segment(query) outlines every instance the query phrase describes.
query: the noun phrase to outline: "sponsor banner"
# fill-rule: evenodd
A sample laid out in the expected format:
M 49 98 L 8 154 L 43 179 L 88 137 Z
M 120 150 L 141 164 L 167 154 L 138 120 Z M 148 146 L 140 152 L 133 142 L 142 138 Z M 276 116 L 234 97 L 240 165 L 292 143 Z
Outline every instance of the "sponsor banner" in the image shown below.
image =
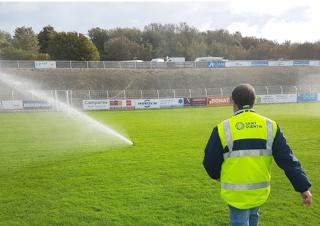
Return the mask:
M 52 107 L 48 102 L 44 101 L 23 101 L 23 109 L 29 110 L 34 109 L 51 109 Z
M 133 108 L 134 107 L 133 104 L 133 100 L 129 99 L 127 99 L 126 102 L 126 108 Z
M 212 61 L 208 62 L 208 68 L 224 68 L 225 66 L 225 61 L 217 60 L 216 61 Z
M 40 69 L 55 68 L 56 68 L 56 61 L 35 61 L 34 64 L 35 64 L 35 68 Z
M 22 110 L 23 108 L 23 101 L 21 100 L 3 100 L 1 104 L 1 109 L 6 110 Z
M 275 67 L 280 67 L 285 66 L 283 67 L 288 66 L 293 66 L 293 61 L 268 61 L 268 66 Z
M 259 95 L 256 101 L 256 103 L 263 103 L 261 104 L 270 103 L 288 103 L 297 102 L 297 95 L 295 94 L 276 94 L 274 95 Z
M 312 66 L 320 66 L 320 61 L 312 60 L 310 62 L 309 60 L 309 65 Z
M 268 65 L 268 61 L 266 60 L 254 60 L 252 61 L 251 62 L 251 67 L 267 67 Z
M 184 106 L 191 106 L 191 98 L 184 98 Z
M 133 107 L 136 109 L 153 109 L 160 108 L 160 100 L 158 99 L 134 99 L 133 102 Z
M 228 61 L 226 62 L 225 63 L 225 67 L 251 67 L 251 61 Z
M 309 66 L 309 60 L 294 60 L 293 62 L 293 66 Z
M 218 106 L 229 105 L 231 104 L 231 100 L 230 97 L 226 96 L 211 96 L 213 97 L 208 97 L 208 106 Z
M 190 102 L 191 106 L 207 106 L 207 98 L 190 98 Z
M 320 102 L 320 93 L 318 93 L 317 96 L 317 101 Z
M 160 108 L 164 108 L 179 107 L 183 107 L 184 105 L 184 98 L 166 98 L 164 99 L 160 99 Z
M 83 100 L 83 109 L 86 110 L 109 110 L 110 108 L 110 100 L 108 99 L 105 99 L 101 100 Z
M 111 99 L 110 102 L 110 109 L 119 109 L 126 108 L 127 106 L 127 100 L 125 99 Z
M 261 104 L 261 95 L 256 95 L 255 104 Z
M 298 93 L 298 97 L 297 98 L 298 102 L 313 102 L 317 101 L 317 93 Z

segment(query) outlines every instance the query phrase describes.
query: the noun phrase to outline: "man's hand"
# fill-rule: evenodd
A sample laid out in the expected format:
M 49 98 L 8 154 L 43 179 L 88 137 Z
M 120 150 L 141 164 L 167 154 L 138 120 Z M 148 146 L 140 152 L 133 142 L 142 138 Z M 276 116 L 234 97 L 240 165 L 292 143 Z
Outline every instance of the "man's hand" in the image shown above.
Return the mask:
M 306 206 L 310 206 L 312 203 L 312 195 L 310 191 L 308 191 L 310 190 L 306 191 L 302 193 L 301 194 L 303 201 L 302 200 L 303 204 L 305 204 Z

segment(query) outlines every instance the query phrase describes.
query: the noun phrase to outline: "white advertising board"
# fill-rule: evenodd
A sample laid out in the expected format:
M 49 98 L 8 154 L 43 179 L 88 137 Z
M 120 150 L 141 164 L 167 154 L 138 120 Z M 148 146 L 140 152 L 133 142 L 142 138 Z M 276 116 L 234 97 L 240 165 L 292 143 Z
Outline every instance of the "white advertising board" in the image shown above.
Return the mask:
M 2 101 L 2 109 L 7 110 L 22 110 L 23 108 L 23 101 L 21 100 L 6 100 Z
M 320 61 L 312 60 L 310 62 L 309 60 L 309 65 L 312 66 L 320 66 Z
M 320 102 L 320 93 L 318 93 L 317 96 L 317 101 Z
M 251 61 L 226 61 L 225 63 L 225 67 L 251 67 Z
M 83 100 L 83 109 L 86 110 L 109 110 L 110 108 L 110 103 L 109 99 L 105 99 L 101 100 Z
M 34 62 L 35 64 L 35 68 L 40 69 L 55 68 L 56 68 L 56 61 L 36 61 Z
M 160 108 L 160 100 L 158 99 L 134 99 L 133 101 L 133 105 L 135 109 L 149 109 Z
M 286 103 L 297 102 L 297 95 L 295 94 L 276 94 L 274 95 L 259 95 L 259 97 L 261 101 L 260 103 Z
M 275 67 L 280 67 L 285 66 L 283 67 L 288 66 L 293 66 L 293 61 L 282 61 L 278 60 L 280 61 L 268 61 L 268 66 Z
M 179 107 L 183 107 L 184 105 L 184 99 L 182 98 L 166 98 L 164 99 L 160 99 L 160 108 L 164 108 Z

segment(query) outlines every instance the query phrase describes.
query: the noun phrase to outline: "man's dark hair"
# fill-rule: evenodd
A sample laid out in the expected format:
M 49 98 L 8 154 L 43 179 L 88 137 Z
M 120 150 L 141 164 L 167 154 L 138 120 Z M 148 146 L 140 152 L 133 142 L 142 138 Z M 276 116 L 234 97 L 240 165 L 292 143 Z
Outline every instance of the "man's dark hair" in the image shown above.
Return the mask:
M 249 84 L 241 84 L 239 85 L 233 89 L 232 94 L 232 99 L 235 104 L 240 108 L 242 108 L 247 105 L 250 107 L 253 107 L 255 100 L 255 91 L 254 87 Z

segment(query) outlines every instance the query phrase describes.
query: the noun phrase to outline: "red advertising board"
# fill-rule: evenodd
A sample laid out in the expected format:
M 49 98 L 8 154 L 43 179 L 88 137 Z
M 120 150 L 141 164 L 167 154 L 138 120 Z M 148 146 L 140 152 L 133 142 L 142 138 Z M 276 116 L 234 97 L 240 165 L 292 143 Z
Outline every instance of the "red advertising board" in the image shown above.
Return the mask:
M 123 108 L 123 102 L 127 101 L 125 100 L 117 99 L 115 100 L 110 100 L 110 108 L 113 109 L 119 109 Z
M 132 106 L 132 100 L 128 99 L 126 101 L 126 106 L 127 108 L 131 108 Z
M 130 99 L 111 99 L 110 102 L 110 109 L 128 109 L 133 108 L 132 100 Z
M 207 98 L 204 98 L 200 97 L 198 98 L 191 98 L 191 106 L 206 106 L 207 104 Z
M 208 97 L 208 106 L 218 106 L 229 105 L 231 104 L 231 100 L 230 97 L 226 96 L 210 96 L 212 97 Z

